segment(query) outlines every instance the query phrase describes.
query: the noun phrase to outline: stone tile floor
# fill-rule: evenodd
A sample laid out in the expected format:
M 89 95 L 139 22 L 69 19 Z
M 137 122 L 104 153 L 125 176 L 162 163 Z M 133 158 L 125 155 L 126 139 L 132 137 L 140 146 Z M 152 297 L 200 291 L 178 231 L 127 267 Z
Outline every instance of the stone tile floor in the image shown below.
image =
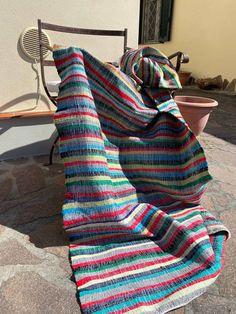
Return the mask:
M 43 165 L 48 161 L 46 156 L 0 162 L 0 169 L 0 265 L 0 314 L 7 314 L 59 314 L 80 313 L 79 307 L 75 296 L 76 292 L 68 259 L 67 239 L 62 227 L 62 219 L 60 213 L 63 200 L 64 186 L 63 167 L 58 158 L 51 167 Z M 171 312 L 173 314 L 215 314 L 236 313 L 236 145 L 236 97 L 232 96 L 209 94 L 219 101 L 219 106 L 212 114 L 205 133 L 199 137 L 208 158 L 210 172 L 214 177 L 203 199 L 203 203 L 209 211 L 222 220 L 231 231 L 232 237 L 227 243 L 225 268 L 222 274 L 208 292 L 185 307 Z M 192 94 L 192 90 L 185 90 L 185 94 Z M 207 96 L 206 92 L 198 92 L 199 95 Z

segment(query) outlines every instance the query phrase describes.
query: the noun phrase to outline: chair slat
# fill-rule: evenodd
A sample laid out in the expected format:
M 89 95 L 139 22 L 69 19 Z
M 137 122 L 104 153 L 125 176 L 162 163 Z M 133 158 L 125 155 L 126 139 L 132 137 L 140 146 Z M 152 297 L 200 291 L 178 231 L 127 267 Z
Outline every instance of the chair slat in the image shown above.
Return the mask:
M 41 25 L 42 29 L 45 29 L 60 32 L 73 33 L 86 35 L 90 35 L 109 36 L 123 36 L 123 38 L 126 34 L 125 29 L 124 31 L 118 30 L 109 30 L 93 29 L 79 28 L 64 26 L 46 23 L 42 22 Z

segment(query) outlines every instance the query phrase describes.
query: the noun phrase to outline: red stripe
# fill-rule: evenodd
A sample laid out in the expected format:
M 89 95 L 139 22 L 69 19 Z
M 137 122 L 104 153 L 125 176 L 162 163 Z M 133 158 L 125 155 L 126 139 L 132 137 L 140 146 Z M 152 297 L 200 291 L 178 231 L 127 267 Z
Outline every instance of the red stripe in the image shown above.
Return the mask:
M 82 234 L 98 232 L 111 231 L 131 231 L 135 229 L 137 225 L 141 224 L 140 223 L 147 213 L 152 206 L 150 205 L 148 205 L 138 218 L 134 219 L 134 220 L 133 224 L 125 226 L 116 227 L 112 227 L 108 224 L 111 222 L 107 222 L 107 225 L 109 226 L 105 226 L 105 221 L 103 227 L 99 227 L 95 224 L 99 222 L 96 222 L 94 223 L 94 227 L 91 229 L 86 229 L 88 228 L 81 229 L 79 228 L 74 231 L 71 231 L 70 234 L 76 234 L 78 233 Z M 145 235 L 148 236 L 152 236 L 152 233 L 145 231 Z M 132 214 L 131 212 L 130 215 Z
M 160 211 L 160 212 L 156 218 L 153 223 L 149 228 L 149 230 L 152 234 L 154 230 L 156 227 L 158 223 L 159 225 L 159 223 L 164 216 L 166 216 L 166 214 L 162 211 Z
M 66 81 L 71 79 L 75 77 L 79 77 L 83 78 L 87 80 L 87 79 L 86 75 L 80 74 L 76 73 L 78 74 L 74 74 L 67 76 L 63 81 L 62 79 L 61 85 L 66 82 Z
M 175 293 L 184 288 L 181 287 L 175 290 L 175 291 L 170 293 L 163 297 L 157 300 L 155 300 L 148 302 L 140 302 L 132 306 L 116 312 L 117 314 L 121 314 L 126 312 L 140 307 L 140 306 L 144 306 L 153 305 L 160 303 L 162 300 L 166 299 L 174 293 Z M 222 270 L 219 270 L 211 275 L 203 277 L 203 278 L 195 280 L 194 282 L 191 282 L 185 285 L 185 287 L 190 287 L 196 284 L 197 283 L 201 283 L 199 282 L 205 281 L 209 279 L 217 277 L 217 275 L 219 275 L 221 271 Z
M 57 98 L 57 102 L 59 101 L 68 100 L 66 99 L 81 98 L 85 98 L 90 100 L 94 102 L 94 100 L 91 96 L 80 94 L 74 94 L 70 96 L 68 96 Z
M 71 198 L 76 197 L 80 197 L 91 196 L 89 197 L 103 196 L 107 195 L 112 196 L 112 197 L 116 195 L 120 195 L 132 192 L 135 192 L 136 194 L 136 190 L 133 188 L 128 189 L 119 191 L 115 191 L 115 192 L 111 190 L 112 191 L 95 192 L 79 193 L 81 192 L 73 193 L 68 193 L 67 192 L 66 197 Z M 93 162 L 96 163 L 98 162 Z M 89 161 L 88 163 L 90 163 Z
M 85 66 L 91 70 L 95 75 L 97 77 L 104 83 L 105 83 L 107 89 L 111 88 L 117 95 L 120 98 L 124 100 L 124 99 L 133 104 L 134 107 L 139 109 L 143 110 L 143 108 L 137 105 L 139 104 L 132 98 L 127 95 L 127 93 L 122 92 L 122 91 L 109 81 L 110 80 L 105 79 L 104 75 L 100 74 L 97 70 L 94 69 L 90 63 L 85 61 Z
M 81 112 L 74 112 L 59 114 L 61 113 L 56 113 L 55 117 L 58 119 L 66 117 L 81 116 L 89 116 L 94 118 L 98 118 L 98 115 L 97 114 L 93 114 L 89 112 L 83 111 L 79 111 Z
M 119 238 L 126 238 L 126 241 L 128 236 L 131 237 L 132 235 L 134 239 L 136 239 L 135 235 L 128 233 L 119 233 L 117 234 L 107 235 L 103 235 L 103 237 L 101 238 L 97 238 L 87 241 L 83 239 L 76 239 L 77 243 L 73 245 L 75 245 L 75 246 L 79 244 L 80 245 L 94 245 L 94 244 L 98 245 L 102 245 L 109 240 L 110 241 L 116 241 L 118 237 Z M 67 231 L 69 235 L 69 230 L 67 230 Z
M 148 137 L 142 137 L 141 134 L 139 138 L 142 140 L 143 138 L 147 143 L 149 140 L 158 139 L 159 136 L 172 137 L 176 137 L 178 135 L 176 134 L 171 135 L 171 132 L 170 134 L 164 133 L 159 133 L 158 129 L 160 126 L 161 125 L 166 125 L 169 123 L 164 122 L 156 125 L 155 126 L 155 133 L 151 136 L 149 133 Z M 106 129 L 105 133 L 110 136 L 112 136 L 118 138 L 129 138 L 132 136 L 125 134 L 120 134 L 115 131 L 107 131 Z M 184 128 L 182 132 L 178 134 L 179 137 L 185 137 L 185 135 L 190 131 L 186 128 Z M 184 146 L 181 146 L 181 150 L 182 148 Z M 132 137 L 136 137 L 138 136 L 134 136 Z M 124 127 L 123 125 L 122 128 Z
M 66 226 L 71 224 L 72 222 L 74 223 L 78 223 L 86 221 L 91 221 L 95 219 L 107 218 L 111 217 L 115 217 L 124 213 L 130 208 L 132 208 L 132 205 L 128 205 L 126 206 L 120 210 L 119 210 L 112 212 L 107 212 L 99 214 L 93 215 L 89 215 L 89 217 L 78 218 L 78 219 L 68 221 L 64 221 L 64 225 Z M 112 191 L 111 193 L 113 193 Z
M 189 287 L 206 280 L 217 277 L 220 273 L 222 269 L 224 262 L 224 258 L 225 242 L 222 249 L 222 251 L 221 262 L 222 266 L 218 271 L 212 274 L 195 280 L 196 281 L 189 282 L 189 283 L 185 285 L 185 287 Z M 141 302 L 133 306 L 127 308 L 123 310 L 117 311 L 117 314 L 125 313 L 126 312 L 139 307 L 143 305 L 147 306 L 148 305 L 153 305 L 159 303 L 163 300 L 168 298 L 169 296 L 173 294 L 173 292 L 172 292 L 167 295 L 157 300 L 152 301 L 148 302 Z M 182 290 L 183 287 L 179 287 L 178 289 L 174 291 L 174 293 L 179 291 Z M 205 266 L 205 263 L 202 265 Z
M 110 124 L 106 122 L 108 122 L 109 121 L 111 125 L 115 125 L 121 128 L 122 129 L 126 128 L 127 126 L 124 125 L 126 124 L 122 125 L 121 123 L 107 115 L 106 114 L 105 112 L 99 112 L 99 116 L 104 118 L 107 126 L 108 125 Z M 108 132 L 103 130 L 104 134 L 106 134 L 107 136 Z M 127 117 L 127 114 L 126 115 Z M 127 124 L 127 121 L 126 122 Z
M 181 198 L 182 196 L 183 198 L 184 196 L 186 204 L 188 201 L 191 205 L 192 203 L 193 202 L 189 202 L 196 197 L 195 194 L 193 198 L 190 198 L 189 194 L 190 195 L 195 192 L 194 188 L 192 188 L 187 194 L 185 189 L 183 190 L 176 191 L 176 189 L 161 186 L 154 186 L 149 188 L 144 187 L 142 188 L 142 192 L 151 191 L 149 190 L 154 191 L 161 193 L 166 193 L 170 194 L 170 197 L 175 197 L 174 201 L 182 201 Z M 198 197 L 203 194 L 203 192 L 199 192 L 197 195 Z
M 198 211 L 198 206 L 195 207 L 194 207 L 188 210 L 183 213 L 181 213 L 175 214 L 175 212 L 172 216 L 174 219 L 185 216 L 192 212 L 196 210 L 196 207 Z M 171 216 L 171 213 L 170 214 Z
M 170 285 L 172 286 L 175 282 L 181 279 L 187 278 L 187 277 L 192 275 L 196 272 L 203 268 L 205 266 L 209 264 L 209 263 L 212 259 L 212 257 L 210 257 L 205 263 L 194 269 L 194 271 L 192 270 L 182 275 L 166 281 L 164 282 L 160 282 L 156 284 L 142 287 L 135 289 L 130 290 L 129 292 L 129 296 L 145 290 L 151 290 L 161 286 Z M 107 302 L 113 299 L 122 297 L 125 295 L 127 295 L 127 291 L 114 295 L 110 296 L 106 298 L 86 303 L 83 304 L 83 308 L 91 307 L 92 306 L 98 304 Z M 144 304 L 153 304 L 158 303 L 162 300 L 167 298 L 167 296 L 164 297 L 158 300 L 147 302 L 141 302 Z M 117 313 L 122 313 L 128 310 L 130 310 L 140 306 L 140 302 L 139 305 L 132 306 L 118 312 L 117 310 Z M 215 277 L 215 273 L 206 277 L 203 278 L 205 278 L 209 277 L 210 278 Z M 182 289 L 182 287 L 175 290 L 175 292 Z M 198 280 L 197 279 L 194 283 L 198 282 Z M 169 294 L 171 295 L 173 292 Z M 185 285 L 188 286 L 188 284 Z
M 189 146 L 194 142 L 197 140 L 194 138 L 188 140 L 185 144 L 178 148 L 162 148 L 152 147 L 148 147 L 148 152 L 154 152 L 158 151 L 162 152 L 174 151 L 180 151 L 184 149 L 185 147 Z M 128 151 L 135 152 L 139 152 L 143 153 L 144 152 L 144 148 L 142 147 L 137 147 L 129 148 L 123 147 L 125 148 L 120 149 L 120 151 L 125 152 L 130 152 Z M 202 157 L 202 160 L 205 160 L 205 157 Z M 167 137 L 166 134 L 165 137 Z M 158 136 L 160 135 L 159 133 Z
M 74 53 L 70 54 L 70 55 L 63 58 L 58 59 L 60 60 L 55 60 L 56 67 L 57 66 L 59 66 L 71 59 L 75 58 L 79 58 L 83 63 L 83 58 L 82 53 Z
M 65 167 L 69 167 L 77 165 L 81 165 L 86 164 L 84 165 L 96 164 L 100 164 L 107 165 L 107 162 L 105 161 L 98 161 L 100 160 L 94 161 L 90 160 L 86 160 L 84 161 L 78 161 L 66 162 L 64 163 Z M 100 195 L 100 192 L 98 192 L 98 195 Z M 89 195 L 91 195 L 90 192 Z
M 207 235 L 206 231 L 204 231 L 200 233 L 191 237 L 192 238 L 188 238 L 186 242 L 184 242 L 184 246 L 182 246 L 180 250 L 174 254 L 178 257 L 180 257 L 187 249 L 187 248 L 197 240 L 202 238 L 206 236 Z M 170 246 L 173 241 L 174 238 L 176 237 L 178 232 L 182 229 L 184 229 L 184 227 L 180 228 L 178 228 L 175 233 L 172 237 L 169 242 L 162 246 L 163 250 L 165 250 Z
M 93 94 L 98 97 L 103 101 L 108 103 L 109 104 L 119 112 L 119 114 L 123 113 L 123 114 L 129 121 L 129 116 L 132 121 L 135 121 L 142 125 L 144 124 L 143 120 L 137 118 L 137 116 L 133 115 L 134 116 L 130 115 L 130 112 L 122 110 L 122 108 L 121 107 L 116 105 L 115 102 L 113 102 L 104 95 L 99 94 L 97 91 L 93 90 Z M 127 108 L 129 108 L 128 105 Z
M 184 240 L 185 242 L 181 244 L 185 246 L 181 246 L 181 250 L 179 251 L 178 252 L 178 257 L 180 253 L 182 253 L 192 244 L 198 239 L 202 238 L 203 237 L 207 235 L 206 231 L 203 231 L 198 234 L 194 234 L 194 232 L 192 236 L 185 239 Z M 162 247 L 164 250 L 168 248 L 173 242 L 173 241 L 177 236 L 180 231 L 190 231 L 190 229 L 187 229 L 189 228 L 182 225 L 179 225 L 175 232 L 172 235 L 168 242 L 168 243 L 162 245 Z
M 68 140 L 75 139 L 83 138 L 87 139 L 87 140 L 92 138 L 95 139 L 102 139 L 102 137 L 93 133 L 89 134 L 90 133 L 83 133 L 85 134 L 81 133 L 83 134 L 74 134 L 70 136 L 61 136 L 60 139 L 61 142 Z
M 201 158 L 196 161 L 191 163 L 188 165 L 184 167 L 178 166 L 180 167 L 174 167 L 170 169 L 171 168 L 155 168 L 155 166 L 154 164 L 154 168 L 144 169 L 146 168 L 139 168 L 131 169 L 123 168 L 125 169 L 114 168 L 110 168 L 110 170 L 122 170 L 126 173 L 133 172 L 137 172 L 139 171 L 144 172 L 148 172 L 155 173 L 162 172 L 166 173 L 170 172 L 170 173 L 174 171 L 175 172 L 177 171 L 175 170 L 182 171 L 188 170 L 188 169 L 201 163 L 205 160 L 205 158 Z
M 92 276 L 88 276 L 84 278 L 77 280 L 77 285 L 79 286 L 91 281 L 91 280 L 102 279 L 108 278 L 117 274 L 118 274 L 134 270 L 142 269 L 146 267 L 158 264 L 167 262 L 175 259 L 177 257 L 173 256 L 169 256 L 171 257 L 167 257 L 160 259 L 158 259 L 158 263 L 155 259 L 155 261 L 146 262 L 134 265 L 123 267 L 125 268 L 120 268 L 120 264 L 119 267 L 119 269 L 101 274 Z M 160 251 L 162 250 L 160 249 L 159 249 Z
M 106 262 L 115 261 L 121 258 L 132 256 L 136 256 L 147 253 L 151 252 L 155 252 L 156 253 L 162 251 L 162 248 L 161 248 L 157 246 L 155 247 L 149 248 L 138 250 L 137 250 L 134 252 L 126 252 L 117 254 L 112 256 L 99 259 L 93 261 L 89 261 L 73 264 L 73 268 L 79 268 L 90 265 L 98 265 Z

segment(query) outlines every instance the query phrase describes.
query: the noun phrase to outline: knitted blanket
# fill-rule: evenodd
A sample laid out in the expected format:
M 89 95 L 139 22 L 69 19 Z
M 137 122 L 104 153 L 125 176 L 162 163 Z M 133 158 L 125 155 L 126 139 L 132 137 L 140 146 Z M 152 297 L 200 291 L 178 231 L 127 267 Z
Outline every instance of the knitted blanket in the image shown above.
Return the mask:
M 202 147 L 184 121 L 174 101 L 170 95 L 169 89 L 180 87 L 178 77 L 168 59 L 157 50 L 150 48 L 144 48 L 126 53 L 121 62 L 121 71 L 96 59 L 86 51 L 82 49 L 72 47 L 54 51 L 54 60 L 61 79 L 58 100 L 58 106 L 54 119 L 60 138 L 60 153 L 64 163 L 66 192 L 62 211 L 64 226 L 69 236 L 71 263 L 78 288 L 78 294 L 82 313 L 165 313 L 187 303 L 204 292 L 215 280 L 221 271 L 225 239 L 228 237 L 227 229 L 206 210 L 200 204 L 200 198 L 206 187 L 206 183 L 211 179 Z

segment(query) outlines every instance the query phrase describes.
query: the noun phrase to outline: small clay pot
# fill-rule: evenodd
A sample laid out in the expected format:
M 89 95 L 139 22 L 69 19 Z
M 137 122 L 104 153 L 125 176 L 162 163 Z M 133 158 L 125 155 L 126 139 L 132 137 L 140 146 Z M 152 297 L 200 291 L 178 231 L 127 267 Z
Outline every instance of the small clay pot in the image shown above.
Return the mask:
M 179 75 L 180 82 L 182 86 L 186 86 L 189 82 L 191 76 L 191 72 L 181 71 L 177 74 Z
M 200 135 L 203 131 L 208 121 L 209 117 L 210 114 L 214 107 L 218 106 L 218 102 L 213 99 L 209 98 L 193 96 L 175 96 L 175 100 L 184 119 L 190 128 L 196 136 Z

